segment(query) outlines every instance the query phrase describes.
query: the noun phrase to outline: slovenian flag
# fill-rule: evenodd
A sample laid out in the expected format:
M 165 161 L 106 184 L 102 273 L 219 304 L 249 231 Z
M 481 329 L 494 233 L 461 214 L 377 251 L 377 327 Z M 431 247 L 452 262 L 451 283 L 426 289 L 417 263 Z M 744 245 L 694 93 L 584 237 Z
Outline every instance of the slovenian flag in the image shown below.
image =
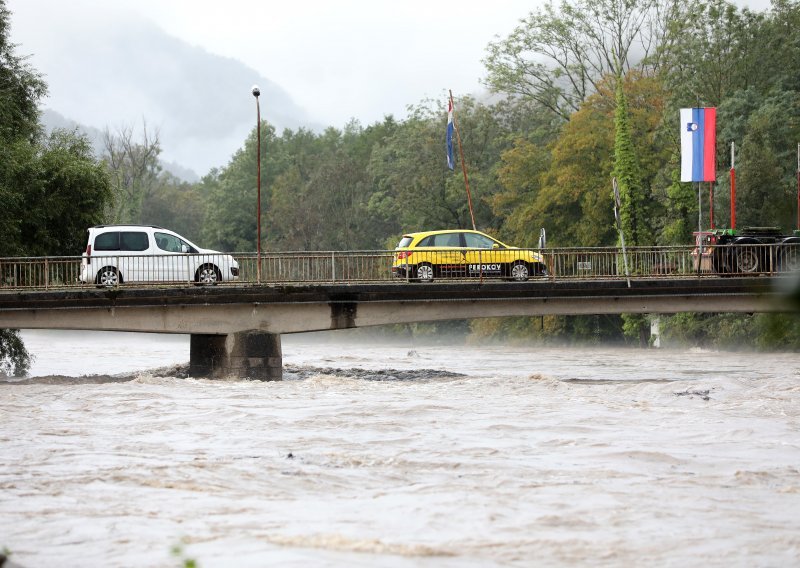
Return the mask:
M 681 144 L 681 182 L 688 182 L 715 181 L 716 167 L 716 108 L 707 107 L 705 108 L 680 109 Z
M 452 140 L 454 125 L 453 104 L 451 99 L 448 104 L 448 118 L 446 134 L 447 166 L 450 170 L 454 170 L 454 157 Z

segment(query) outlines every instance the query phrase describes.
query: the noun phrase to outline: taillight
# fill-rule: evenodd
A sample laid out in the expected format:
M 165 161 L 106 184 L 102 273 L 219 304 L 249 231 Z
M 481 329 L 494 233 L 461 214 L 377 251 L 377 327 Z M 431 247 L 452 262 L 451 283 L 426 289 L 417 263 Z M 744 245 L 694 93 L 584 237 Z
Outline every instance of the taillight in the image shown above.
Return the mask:
M 412 255 L 412 251 L 400 251 L 402 252 L 398 252 L 397 257 L 398 260 L 402 260 L 408 258 Z
M 89 244 L 87 245 L 86 254 L 87 256 L 91 256 L 92 248 L 91 244 Z

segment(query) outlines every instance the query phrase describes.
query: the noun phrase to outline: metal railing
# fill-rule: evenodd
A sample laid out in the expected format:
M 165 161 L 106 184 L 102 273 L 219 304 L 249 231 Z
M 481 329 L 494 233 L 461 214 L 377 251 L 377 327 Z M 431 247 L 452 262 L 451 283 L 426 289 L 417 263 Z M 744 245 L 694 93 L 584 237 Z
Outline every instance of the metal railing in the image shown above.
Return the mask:
M 450 249 L 413 249 L 410 255 L 401 251 L 310 251 L 261 253 L 261 284 L 312 284 L 414 281 L 427 279 L 481 281 L 526 279 L 534 283 L 541 280 L 598 279 L 690 278 L 726 275 L 753 276 L 800 270 L 800 244 L 782 245 L 752 245 L 717 246 L 704 250 L 698 267 L 698 250 L 694 247 L 635 247 L 626 251 L 629 276 L 625 274 L 622 250 L 618 248 L 523 249 L 485 250 Z M 38 290 L 103 286 L 178 286 L 206 284 L 259 284 L 256 253 L 215 254 L 129 255 L 93 255 L 88 263 L 85 257 L 22 257 L 0 258 L 0 291 L 27 289 Z M 515 270 L 516 265 L 524 265 L 526 270 Z

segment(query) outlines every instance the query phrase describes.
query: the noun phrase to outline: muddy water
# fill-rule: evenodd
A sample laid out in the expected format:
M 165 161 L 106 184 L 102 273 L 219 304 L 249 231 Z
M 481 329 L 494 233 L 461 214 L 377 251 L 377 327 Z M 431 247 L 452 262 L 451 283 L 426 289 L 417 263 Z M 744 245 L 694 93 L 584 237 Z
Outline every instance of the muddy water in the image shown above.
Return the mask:
M 25 335 L 39 356 L 30 381 L 0 385 L 0 542 L 22 566 L 176 566 L 187 557 L 204 566 L 511 566 L 632 565 L 789 566 L 800 564 L 800 356 L 610 349 L 536 349 L 481 347 L 359 346 L 284 338 L 285 381 L 278 383 L 197 380 L 144 371 L 113 379 L 104 374 L 184 363 L 189 356 L 186 338 L 32 332 Z M 56 376 L 101 373 L 91 380 Z

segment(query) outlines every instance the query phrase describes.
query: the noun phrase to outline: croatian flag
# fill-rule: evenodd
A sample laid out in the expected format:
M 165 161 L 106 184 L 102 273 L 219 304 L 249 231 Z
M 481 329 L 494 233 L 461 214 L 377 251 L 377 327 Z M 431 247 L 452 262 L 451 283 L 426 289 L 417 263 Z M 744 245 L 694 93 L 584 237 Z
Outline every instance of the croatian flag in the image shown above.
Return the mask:
M 715 181 L 716 167 L 716 108 L 708 107 L 704 108 L 680 109 L 681 143 L 681 174 L 680 181 L 687 182 Z
M 448 104 L 448 118 L 446 134 L 447 164 L 450 170 L 454 170 L 454 159 L 452 139 L 454 127 L 453 104 L 451 99 Z

